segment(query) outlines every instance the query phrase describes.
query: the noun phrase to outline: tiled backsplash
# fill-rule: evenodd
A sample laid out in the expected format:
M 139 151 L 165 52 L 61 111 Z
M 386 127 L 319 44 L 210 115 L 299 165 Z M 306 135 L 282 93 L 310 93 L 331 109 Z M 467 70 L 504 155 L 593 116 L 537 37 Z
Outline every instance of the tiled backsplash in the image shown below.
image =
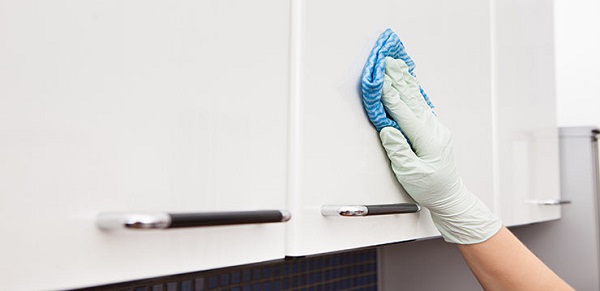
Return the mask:
M 147 279 L 95 287 L 78 290 L 107 290 L 130 291 L 206 291 L 210 290 L 251 291 L 258 290 L 265 291 L 298 290 L 316 291 L 321 290 L 349 290 L 372 291 L 377 290 L 377 264 L 376 249 L 362 250 L 301 258 L 286 259 L 265 263 L 240 266 Z

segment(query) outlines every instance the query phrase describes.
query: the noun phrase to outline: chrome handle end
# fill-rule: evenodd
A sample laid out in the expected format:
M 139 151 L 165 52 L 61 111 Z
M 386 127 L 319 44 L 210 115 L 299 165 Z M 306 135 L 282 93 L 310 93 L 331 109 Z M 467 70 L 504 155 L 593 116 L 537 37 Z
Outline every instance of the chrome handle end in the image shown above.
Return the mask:
M 573 203 L 569 200 L 566 200 L 557 199 L 553 200 L 536 200 L 526 201 L 527 203 L 540 205 L 547 206 L 552 206 L 569 204 Z
M 160 212 L 127 213 L 115 212 L 100 213 L 97 218 L 97 226 L 101 229 L 105 230 L 126 229 L 163 229 L 168 228 L 171 224 L 171 217 L 168 213 Z
M 292 216 L 290 211 L 283 209 L 284 210 L 279 210 L 281 213 L 282 217 L 281 222 L 286 222 L 290 220 Z
M 324 205 L 321 209 L 321 214 L 324 216 L 366 216 L 368 213 L 368 209 L 366 206 L 348 205 Z

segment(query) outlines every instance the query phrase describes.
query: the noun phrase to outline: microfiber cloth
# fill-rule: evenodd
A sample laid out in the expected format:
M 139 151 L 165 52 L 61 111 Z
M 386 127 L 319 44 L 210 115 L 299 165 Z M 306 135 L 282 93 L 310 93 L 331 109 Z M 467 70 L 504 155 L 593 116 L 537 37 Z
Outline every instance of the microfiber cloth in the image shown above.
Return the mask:
M 388 28 L 381 34 L 369 56 L 367 62 L 363 71 L 362 80 L 363 103 L 369 118 L 378 131 L 385 127 L 390 126 L 400 129 L 397 123 L 387 115 L 381 100 L 385 68 L 385 57 L 391 57 L 395 59 L 400 59 L 406 63 L 409 73 L 416 77 L 413 71 L 415 67 L 414 62 L 406 52 L 403 44 L 398 37 L 392 30 Z M 420 92 L 427 104 L 433 109 L 433 106 L 424 90 L 420 86 Z

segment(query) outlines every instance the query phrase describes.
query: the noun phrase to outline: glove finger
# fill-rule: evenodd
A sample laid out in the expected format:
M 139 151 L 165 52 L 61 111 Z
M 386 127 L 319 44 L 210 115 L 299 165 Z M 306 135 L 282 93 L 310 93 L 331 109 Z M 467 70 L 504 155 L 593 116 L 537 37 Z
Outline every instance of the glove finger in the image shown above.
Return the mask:
M 400 59 L 397 60 L 386 56 L 385 61 L 385 74 L 389 76 L 392 81 L 391 85 L 400 93 L 400 97 L 419 118 L 423 118 L 432 113 L 431 109 L 426 102 L 420 91 L 420 87 L 416 78 L 410 74 L 408 66 Z
M 422 130 L 423 126 L 423 121 L 419 119 L 403 100 L 400 99 L 400 94 L 396 89 L 391 86 L 392 82 L 387 74 L 384 78 L 384 86 L 381 99 L 387 112 L 398 125 L 402 131 L 413 145 L 414 146 L 418 145 L 418 140 L 421 139 L 425 132 Z
M 397 175 L 404 172 L 409 169 L 414 168 L 419 159 L 412 150 L 407 140 L 401 132 L 395 128 L 391 127 L 385 127 L 379 133 L 381 142 L 384 147 L 391 162 L 392 168 Z

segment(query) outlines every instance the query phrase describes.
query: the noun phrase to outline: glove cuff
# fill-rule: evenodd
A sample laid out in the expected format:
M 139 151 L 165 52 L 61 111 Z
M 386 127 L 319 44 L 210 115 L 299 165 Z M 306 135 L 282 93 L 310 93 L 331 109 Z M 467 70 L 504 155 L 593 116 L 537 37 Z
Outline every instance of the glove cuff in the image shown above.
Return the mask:
M 440 232 L 446 242 L 458 244 L 474 244 L 484 242 L 496 234 L 503 226 L 501 220 L 493 213 L 489 209 L 479 198 L 467 190 L 463 188 L 466 207 L 459 213 L 451 214 L 445 213 L 443 214 L 432 211 L 431 215 L 435 226 Z

